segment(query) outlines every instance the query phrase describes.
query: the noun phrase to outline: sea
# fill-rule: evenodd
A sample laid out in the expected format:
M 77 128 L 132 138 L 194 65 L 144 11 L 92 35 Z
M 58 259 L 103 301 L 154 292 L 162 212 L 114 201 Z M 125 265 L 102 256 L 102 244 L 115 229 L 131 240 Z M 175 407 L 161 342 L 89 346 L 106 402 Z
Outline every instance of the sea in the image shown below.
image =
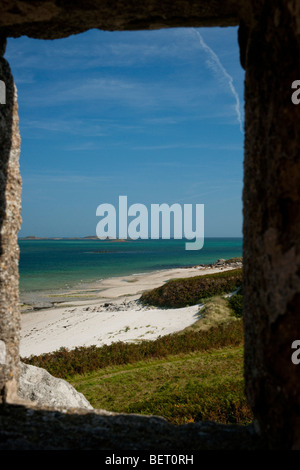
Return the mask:
M 127 240 L 123 241 L 91 239 L 19 239 L 20 255 L 19 267 L 20 277 L 20 294 L 67 290 L 86 284 L 108 278 L 139 274 L 180 267 L 187 267 L 204 264 L 205 265 L 214 263 L 219 259 L 228 259 L 242 256 L 243 238 L 206 238 L 202 250 L 185 250 L 185 240 Z

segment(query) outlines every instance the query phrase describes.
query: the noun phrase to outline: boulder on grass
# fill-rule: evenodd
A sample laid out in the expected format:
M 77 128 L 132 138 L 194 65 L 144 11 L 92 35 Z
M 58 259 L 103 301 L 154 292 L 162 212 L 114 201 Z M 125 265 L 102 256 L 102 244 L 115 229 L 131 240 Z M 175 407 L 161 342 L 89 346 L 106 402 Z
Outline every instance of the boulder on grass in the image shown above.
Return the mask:
M 77 408 L 94 410 L 93 408 L 83 394 L 76 391 L 74 387 L 66 381 L 62 379 L 56 378 L 49 373 L 45 369 L 30 365 L 20 362 L 20 375 L 18 391 L 19 397 L 42 406 L 49 406 L 55 408 Z

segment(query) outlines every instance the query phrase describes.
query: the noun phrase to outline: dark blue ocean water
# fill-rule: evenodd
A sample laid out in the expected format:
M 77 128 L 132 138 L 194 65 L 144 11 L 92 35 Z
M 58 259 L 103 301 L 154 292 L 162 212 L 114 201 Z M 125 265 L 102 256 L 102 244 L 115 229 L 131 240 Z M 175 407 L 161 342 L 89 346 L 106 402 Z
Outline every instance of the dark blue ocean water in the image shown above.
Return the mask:
M 207 238 L 204 242 L 204 246 L 200 251 L 185 250 L 185 240 L 129 240 L 125 242 L 81 239 L 82 240 L 19 240 L 20 252 L 20 288 L 21 292 L 43 291 L 70 288 L 79 284 L 102 279 L 132 274 L 138 274 L 158 270 L 203 264 L 210 264 L 221 258 L 228 259 L 233 257 L 242 256 L 242 238 Z

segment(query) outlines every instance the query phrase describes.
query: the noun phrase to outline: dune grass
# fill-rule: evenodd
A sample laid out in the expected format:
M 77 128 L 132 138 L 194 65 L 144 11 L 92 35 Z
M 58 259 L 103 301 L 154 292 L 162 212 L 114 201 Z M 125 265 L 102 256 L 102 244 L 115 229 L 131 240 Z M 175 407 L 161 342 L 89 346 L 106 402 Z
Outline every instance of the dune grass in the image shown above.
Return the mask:
M 204 299 L 203 302 L 204 305 L 200 308 L 199 313 L 199 319 L 192 324 L 175 334 L 181 334 L 190 331 L 206 331 L 213 327 L 227 324 L 228 323 L 237 320 L 237 317 L 227 298 L 220 296 L 215 296 L 208 299 Z

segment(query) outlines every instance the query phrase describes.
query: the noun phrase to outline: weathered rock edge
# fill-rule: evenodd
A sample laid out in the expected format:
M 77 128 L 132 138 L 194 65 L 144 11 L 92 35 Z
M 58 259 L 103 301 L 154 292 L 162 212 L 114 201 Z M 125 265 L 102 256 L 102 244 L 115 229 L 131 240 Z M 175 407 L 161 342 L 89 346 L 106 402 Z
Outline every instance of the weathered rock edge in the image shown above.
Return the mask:
M 20 374 L 18 386 L 18 396 L 23 399 L 35 402 L 38 406 L 51 406 L 57 408 L 61 407 L 72 408 L 79 408 L 92 410 L 93 408 L 83 394 L 78 392 L 74 387 L 65 380 L 52 376 L 49 372 L 42 368 L 30 365 L 20 362 Z
M 263 442 L 256 434 L 252 425 L 248 426 L 223 425 L 210 422 L 191 423 L 179 426 L 173 425 L 161 417 L 110 413 L 103 410 L 95 410 L 91 411 L 75 409 L 58 409 L 32 407 L 19 405 L 6 404 L 0 407 L 0 450 L 111 450 L 115 451 L 142 450 L 158 451 L 163 450 L 181 451 L 212 450 L 257 450 L 265 448 Z

